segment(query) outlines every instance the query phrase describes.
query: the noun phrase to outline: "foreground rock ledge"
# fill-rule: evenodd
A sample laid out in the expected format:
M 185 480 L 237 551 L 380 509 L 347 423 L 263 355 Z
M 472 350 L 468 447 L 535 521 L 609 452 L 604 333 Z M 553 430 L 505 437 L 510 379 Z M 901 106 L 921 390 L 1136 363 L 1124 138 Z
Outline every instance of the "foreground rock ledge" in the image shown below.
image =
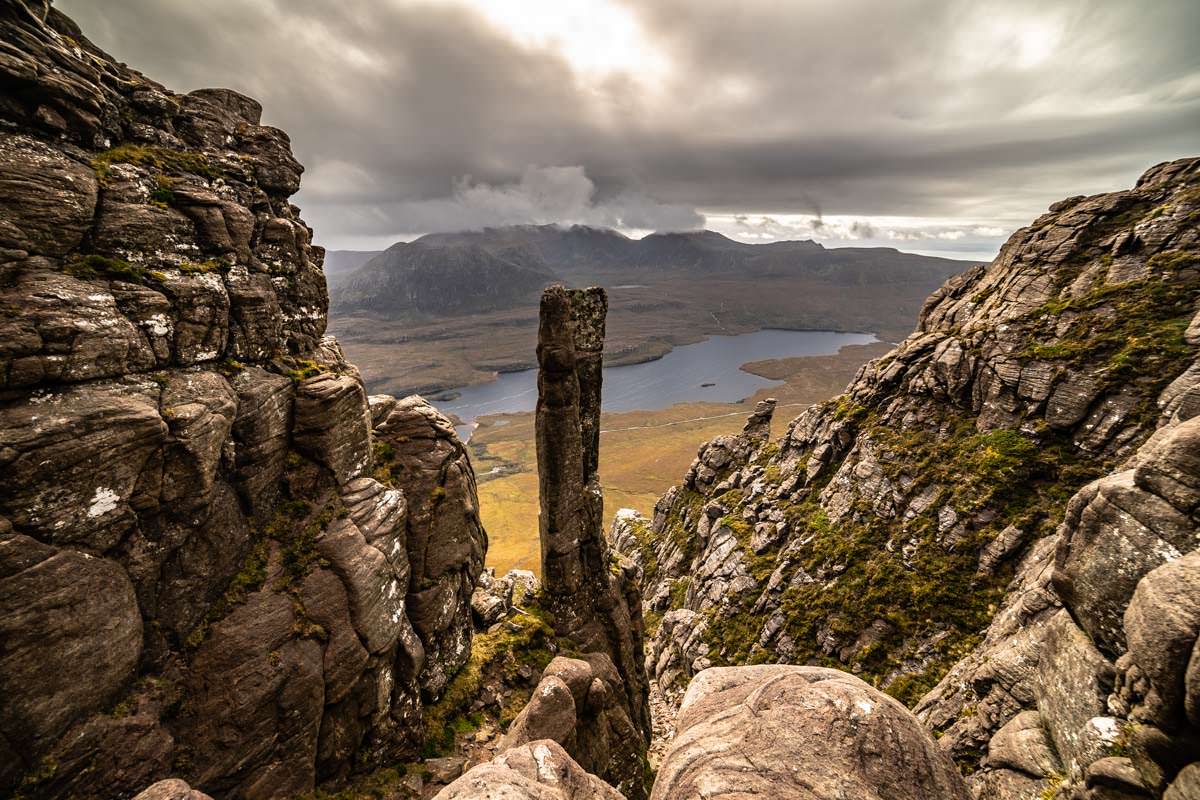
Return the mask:
M 711 668 L 698 674 L 689 687 L 680 709 L 675 738 L 662 761 L 651 795 L 652 800 L 691 800 L 695 798 L 774 797 L 808 800 L 965 800 L 971 796 L 952 761 L 933 741 L 907 709 L 850 674 L 824 668 L 780 665 Z M 487 764 L 475 767 L 441 792 L 437 800 L 483 800 L 487 798 L 536 798 L 542 800 L 615 800 L 623 796 L 580 767 L 554 740 L 539 740 L 509 749 Z
M 827 668 L 780 665 L 710 668 L 694 677 L 681 705 L 674 739 L 661 763 L 651 796 L 652 800 L 755 796 L 796 798 L 800 800 L 912 800 L 918 798 L 965 800 L 970 796 L 953 762 L 941 751 L 906 708 L 852 675 Z

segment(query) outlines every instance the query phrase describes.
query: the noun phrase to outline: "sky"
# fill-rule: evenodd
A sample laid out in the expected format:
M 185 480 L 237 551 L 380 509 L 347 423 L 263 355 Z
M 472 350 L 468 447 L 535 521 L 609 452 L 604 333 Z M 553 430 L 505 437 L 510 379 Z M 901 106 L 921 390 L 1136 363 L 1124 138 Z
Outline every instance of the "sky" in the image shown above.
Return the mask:
M 631 234 L 707 227 L 748 243 L 811 238 L 827 246 L 891 246 L 908 251 L 980 259 L 992 257 L 1006 236 L 1062 197 L 1126 188 L 1150 165 L 1200 152 L 1200 2 L 1190 0 L 473 0 L 56 0 L 98 46 L 176 91 L 222 85 L 249 94 L 264 105 L 264 122 L 285 129 L 306 172 L 296 199 L 318 242 L 332 249 L 376 249 L 429 232 L 528 223 L 610 225 Z

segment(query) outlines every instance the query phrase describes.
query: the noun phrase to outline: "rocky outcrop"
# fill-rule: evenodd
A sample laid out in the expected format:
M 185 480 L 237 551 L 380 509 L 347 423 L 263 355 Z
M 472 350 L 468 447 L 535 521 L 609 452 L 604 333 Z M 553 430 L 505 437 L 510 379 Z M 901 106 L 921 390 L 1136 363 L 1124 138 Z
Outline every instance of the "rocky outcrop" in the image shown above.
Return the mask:
M 1191 533 L 1195 537 L 1199 470 L 1179 460 L 1181 451 L 1193 455 L 1200 416 L 1163 426 L 1127 463 L 1134 475 L 1114 473 L 1082 489 L 1073 499 L 1058 533 L 1039 542 L 980 646 L 954 668 L 917 706 L 917 715 L 941 734 L 939 743 L 959 760 L 983 767 L 970 778 L 982 797 L 1033 797 L 1052 789 L 1065 798 L 1158 797 L 1176 780 L 1189 780 L 1182 768 L 1195 759 L 1200 736 L 1191 696 L 1197 637 L 1200 633 L 1200 553 L 1193 544 L 1187 555 L 1145 538 L 1142 511 L 1163 504 L 1192 518 Z M 1106 513 L 1105 489 L 1115 482 L 1140 486 L 1149 497 L 1126 499 L 1127 514 Z M 1071 581 L 1068 571 L 1088 558 L 1092 569 L 1107 563 L 1113 571 L 1111 581 Z M 1123 542 L 1094 550 L 1094 543 Z M 1109 609 L 1103 618 L 1094 612 L 1097 608 Z
M 421 399 L 368 398 L 358 373 L 327 337 L 322 253 L 291 202 L 302 174 L 283 132 L 260 125 L 258 103 L 232 91 L 212 89 L 177 95 L 108 57 L 47 2 L 0 1 L 0 309 L 0 695 L 0 794 L 48 797 L 127 797 L 165 777 L 178 778 L 147 790 L 154 796 L 292 797 L 325 780 L 413 755 L 423 733 L 421 703 L 436 698 L 471 648 L 470 597 L 486 549 L 469 462 L 448 421 Z
M 602 677 L 586 681 L 599 684 L 597 697 L 591 697 L 582 677 L 576 681 L 576 714 L 579 721 L 569 750 L 584 768 L 596 772 L 632 798 L 644 796 L 642 759 L 649 743 L 650 719 L 643 659 L 640 576 L 633 564 L 609 549 L 602 526 L 602 498 L 598 478 L 602 351 L 607 300 L 602 289 L 568 290 L 555 285 L 543 292 L 538 343 L 539 376 L 536 418 L 543 595 L 559 638 L 582 653 L 600 656 L 590 664 Z
M 1188 588 L 1197 538 L 1197 414 L 1200 395 L 1200 159 L 1157 165 L 1127 191 L 1065 201 L 1011 238 L 993 263 L 953 278 L 928 300 L 915 333 L 888 355 L 864 367 L 842 396 L 800 415 L 777 444 L 747 435 L 724 437 L 702 447 L 683 484 L 662 497 L 653 520 L 618 519 L 613 539 L 646 570 L 647 668 L 664 692 L 677 696 L 691 676 L 711 665 L 766 661 L 839 663 L 911 705 L 970 776 L 972 792 L 982 798 L 1162 796 L 1174 779 L 1186 787 L 1196 739 L 1187 711 L 1187 672 L 1194 643 Z
M 638 796 L 643 793 L 641 768 L 645 754 L 645 736 L 631 721 L 624 699 L 625 682 L 608 656 L 602 653 L 587 653 L 579 658 L 556 657 L 546 666 L 529 702 L 511 724 L 500 747 L 504 749 L 543 739 L 551 739 L 562 745 L 581 764 L 590 766 L 591 771 L 607 776 L 626 796 Z M 622 773 L 615 770 L 627 764 L 637 765 L 639 772 Z
M 449 678 L 464 664 L 470 653 L 471 597 L 486 554 L 487 538 L 479 519 L 475 479 L 467 453 L 450 420 L 418 396 L 399 400 L 375 429 L 380 468 L 389 476 L 389 483 L 402 491 L 407 499 L 406 549 L 411 575 L 406 611 L 424 644 L 426 665 L 421 675 L 421 688 L 428 700 L 438 696 Z
M 1050 554 L 1041 542 L 1067 515 L 1073 539 L 1062 543 L 1049 594 L 1081 595 L 1076 618 L 1103 649 L 1119 646 L 1122 606 L 1147 568 L 1195 547 L 1193 512 L 1172 502 L 1174 476 L 1161 479 L 1134 464 L 1118 469 L 1159 426 L 1195 414 L 1198 374 L 1200 275 L 1200 162 L 1190 159 L 1156 166 L 1128 191 L 1064 201 L 1010 239 L 994 262 L 954 277 L 928 300 L 915 332 L 888 355 L 865 366 L 840 397 L 801 414 L 777 444 L 747 432 L 705 444 L 682 484 L 664 495 L 642 539 L 626 550 L 646 568 L 645 608 L 656 623 L 646 665 L 664 689 L 675 689 L 704 666 L 761 661 L 834 660 L 913 704 L 953 664 L 993 620 L 1006 588 L 1019 572 L 1036 572 Z M 1185 442 L 1160 442 L 1170 476 L 1190 469 Z M 1073 493 L 1111 473 L 1066 507 Z M 1054 605 L 1029 589 L 1026 602 Z
M 766 665 L 704 670 L 693 679 L 680 706 L 675 736 L 660 766 L 651 797 L 655 800 L 758 795 L 827 800 L 852 797 L 867 800 L 930 798 L 965 800 L 970 796 L 952 760 L 937 747 L 907 708 L 848 673 L 816 667 Z

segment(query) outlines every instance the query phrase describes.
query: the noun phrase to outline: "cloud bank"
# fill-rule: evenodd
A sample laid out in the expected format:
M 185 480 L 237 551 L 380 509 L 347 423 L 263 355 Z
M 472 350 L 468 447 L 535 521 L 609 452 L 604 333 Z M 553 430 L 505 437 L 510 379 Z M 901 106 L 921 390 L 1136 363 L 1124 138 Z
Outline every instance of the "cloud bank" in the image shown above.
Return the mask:
M 959 229 L 982 241 L 976 230 L 1014 229 L 1063 196 L 1125 187 L 1154 162 L 1200 153 L 1200 4 L 1190 0 L 906 0 L 885 3 L 874 0 L 557 0 L 256 0 L 109 0 L 57 0 L 99 45 L 178 90 L 225 85 L 261 99 L 267 121 L 289 130 L 297 155 L 309 168 L 298 201 L 323 244 L 338 247 L 373 245 L 413 231 L 493 221 L 579 221 L 647 228 L 691 226 L 703 214 L 711 223 L 731 217 L 861 221 L 844 241 L 910 241 L 886 219 L 923 220 L 914 241 L 935 245 Z

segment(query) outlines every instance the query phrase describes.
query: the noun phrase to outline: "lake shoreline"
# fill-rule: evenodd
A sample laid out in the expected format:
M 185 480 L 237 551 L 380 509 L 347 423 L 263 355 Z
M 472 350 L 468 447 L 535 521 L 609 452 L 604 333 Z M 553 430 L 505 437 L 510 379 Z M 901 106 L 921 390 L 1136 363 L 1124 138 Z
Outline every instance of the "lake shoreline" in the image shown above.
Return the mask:
M 767 331 L 832 333 L 875 336 L 878 341 L 883 341 L 881 332 L 863 329 L 845 330 L 831 327 L 809 328 L 768 325 L 724 334 L 714 333 L 691 336 L 682 336 L 675 342 L 657 339 L 615 354 L 605 353 L 604 367 L 636 366 L 661 360 L 679 348 L 701 343 L 718 336 L 739 336 Z M 527 360 L 514 361 L 481 376 L 479 380 L 425 384 L 394 394 L 399 397 L 413 395 L 420 395 L 434 403 L 438 402 L 437 396 L 489 384 L 499 380 L 504 376 L 537 369 L 536 356 Z M 364 381 L 367 394 L 390 393 L 383 388 L 389 382 L 388 377 Z M 655 347 L 646 352 L 649 345 L 660 345 L 661 349 Z
M 760 391 L 778 384 L 783 378 L 744 367 L 782 359 L 836 356 L 845 347 L 880 345 L 875 333 L 809 329 L 767 328 L 741 334 L 704 336 L 693 344 L 677 346 L 661 358 L 647 359 L 628 364 L 606 363 L 604 382 L 604 411 L 653 411 L 683 403 L 731 404 L 740 402 Z M 536 371 L 531 369 L 500 373 L 494 381 L 467 387 L 456 387 L 444 400 L 435 395 L 428 397 L 445 414 L 454 416 L 459 435 L 465 442 L 472 436 L 477 418 L 511 412 L 532 411 L 536 403 Z

